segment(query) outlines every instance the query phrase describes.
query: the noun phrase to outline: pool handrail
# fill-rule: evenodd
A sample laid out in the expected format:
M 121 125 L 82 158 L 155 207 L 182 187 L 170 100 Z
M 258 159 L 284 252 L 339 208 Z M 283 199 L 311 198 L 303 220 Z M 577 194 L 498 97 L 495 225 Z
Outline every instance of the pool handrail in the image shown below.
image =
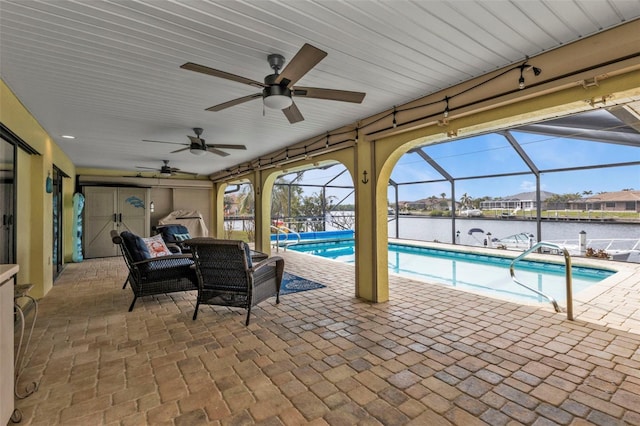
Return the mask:
M 571 257 L 567 249 L 559 245 L 543 241 L 540 241 L 513 259 L 510 265 L 510 274 L 513 282 L 532 291 L 537 294 L 547 299 L 553 306 L 556 312 L 563 312 L 554 298 L 527 285 L 519 281 L 515 276 L 515 271 L 514 267 L 516 262 L 517 262 L 532 252 L 537 250 L 541 247 L 548 247 L 562 252 L 565 260 L 566 294 L 566 311 L 568 320 L 573 321 L 572 285 Z
M 288 246 L 297 244 L 301 242 L 301 237 L 299 233 L 283 225 L 277 226 L 270 225 L 270 229 L 276 231 L 276 241 L 275 239 L 276 252 L 279 252 L 280 242 L 280 236 L 281 234 L 285 235 L 284 244 L 283 244 L 285 252 Z M 289 242 L 289 235 L 295 235 L 298 240 Z

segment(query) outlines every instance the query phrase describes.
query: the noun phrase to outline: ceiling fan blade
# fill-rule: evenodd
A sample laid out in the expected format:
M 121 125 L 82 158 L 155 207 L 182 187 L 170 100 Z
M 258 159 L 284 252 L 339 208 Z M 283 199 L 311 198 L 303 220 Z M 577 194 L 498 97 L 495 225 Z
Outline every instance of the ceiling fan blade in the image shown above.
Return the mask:
M 295 103 L 292 103 L 290 107 L 287 108 L 282 110 L 284 114 L 287 118 L 291 124 L 293 124 L 304 120 L 304 118 Z
M 309 44 L 305 43 L 302 47 L 279 74 L 275 81 L 279 84 L 285 80 L 287 80 L 287 87 L 291 87 L 303 76 L 323 59 L 327 54 L 327 53 Z
M 181 152 L 187 150 L 191 149 L 190 148 L 188 145 L 187 147 L 172 151 L 169 153 L 176 153 Z
M 301 87 L 297 86 L 293 88 L 293 96 L 339 101 L 357 103 L 361 103 L 366 95 L 366 93 L 340 90 L 308 87 Z
M 141 140 L 144 142 L 162 143 L 167 144 L 179 145 L 183 145 L 185 144 L 174 142 L 161 141 L 155 140 Z
M 207 148 L 228 149 L 236 149 L 245 150 L 247 149 L 245 145 L 233 144 L 207 144 Z
M 177 170 L 173 171 L 172 170 L 172 174 L 184 174 L 196 176 L 200 174 L 193 172 L 189 172 Z
M 214 106 L 210 107 L 205 110 L 209 111 L 220 111 L 227 108 L 244 103 L 257 98 L 262 98 L 262 93 L 256 93 L 251 95 L 250 95 L 230 101 Z
M 138 166 L 136 166 L 136 168 L 143 169 L 145 169 L 157 171 L 158 169 L 150 167 Z
M 197 72 L 241 83 L 249 85 L 260 88 L 264 88 L 265 86 L 263 83 L 243 77 L 201 65 L 190 62 L 188 62 L 180 66 L 180 68 Z
M 209 147 L 206 150 L 217 155 L 224 157 L 231 155 L 228 153 L 215 148 Z

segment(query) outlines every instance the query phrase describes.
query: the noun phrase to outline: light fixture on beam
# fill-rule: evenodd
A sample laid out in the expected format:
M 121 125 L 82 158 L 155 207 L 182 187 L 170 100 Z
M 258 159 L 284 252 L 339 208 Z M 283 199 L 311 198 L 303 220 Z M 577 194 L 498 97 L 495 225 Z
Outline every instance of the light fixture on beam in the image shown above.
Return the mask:
M 531 70 L 535 76 L 539 76 L 542 72 L 542 68 L 536 67 L 525 62 L 517 68 L 521 69 L 520 70 L 520 76 L 518 82 L 518 86 L 520 90 L 524 89 L 526 87 L 525 84 L 524 71 L 528 71 Z

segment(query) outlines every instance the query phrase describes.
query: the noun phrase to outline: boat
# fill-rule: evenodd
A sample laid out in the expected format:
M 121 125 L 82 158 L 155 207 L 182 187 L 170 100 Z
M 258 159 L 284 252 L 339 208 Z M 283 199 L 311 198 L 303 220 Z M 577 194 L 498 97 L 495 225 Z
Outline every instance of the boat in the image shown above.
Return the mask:
M 533 234 L 529 234 L 525 232 L 522 232 L 498 239 L 499 238 L 492 238 L 492 246 L 497 248 L 516 249 L 520 249 L 525 250 L 531 247 L 535 242 L 535 238 Z
M 477 241 L 479 245 L 483 245 L 486 246 L 488 245 L 488 241 L 482 228 L 472 228 L 467 233 Z M 477 235 L 477 234 L 480 234 L 480 240 Z
M 625 262 L 640 263 L 640 239 L 636 238 L 613 238 L 609 239 L 606 238 L 602 239 L 587 239 L 582 248 L 579 240 L 575 239 L 555 240 L 544 240 L 560 246 L 566 249 L 573 256 L 602 257 L 602 255 L 594 256 L 590 256 L 588 252 L 597 254 L 602 253 L 607 259 Z
M 636 238 L 623 239 L 619 238 L 613 238 L 611 239 L 587 239 L 582 248 L 578 239 L 550 240 L 543 240 L 548 243 L 551 243 L 567 250 L 571 256 L 588 257 L 603 257 L 598 253 L 603 253 L 607 259 L 625 262 L 640 263 L 640 239 Z M 468 234 L 476 241 L 478 245 L 487 247 L 511 250 L 526 250 L 532 247 L 536 242 L 535 236 L 529 233 L 523 232 L 511 235 L 501 238 L 492 238 L 490 233 L 485 234 L 484 230 L 480 228 L 470 228 Z M 561 250 L 551 249 L 542 246 L 541 251 L 545 253 L 561 254 Z M 590 255 L 589 252 L 597 254 L 599 255 Z
M 464 217 L 476 217 L 483 216 L 483 214 L 482 210 L 473 208 L 464 208 L 460 210 L 459 215 L 459 216 Z

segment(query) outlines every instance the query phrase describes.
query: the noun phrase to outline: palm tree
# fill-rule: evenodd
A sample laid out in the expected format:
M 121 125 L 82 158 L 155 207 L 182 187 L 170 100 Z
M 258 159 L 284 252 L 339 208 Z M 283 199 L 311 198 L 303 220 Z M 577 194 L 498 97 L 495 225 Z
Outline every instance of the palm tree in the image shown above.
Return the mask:
M 471 203 L 472 200 L 467 193 L 465 193 L 461 196 L 460 201 L 460 203 L 462 207 L 469 207 Z
M 255 199 L 254 195 L 253 186 L 249 184 L 244 184 L 241 192 L 239 206 L 239 213 L 244 215 L 245 214 L 249 214 L 249 215 L 253 214 L 255 206 Z

